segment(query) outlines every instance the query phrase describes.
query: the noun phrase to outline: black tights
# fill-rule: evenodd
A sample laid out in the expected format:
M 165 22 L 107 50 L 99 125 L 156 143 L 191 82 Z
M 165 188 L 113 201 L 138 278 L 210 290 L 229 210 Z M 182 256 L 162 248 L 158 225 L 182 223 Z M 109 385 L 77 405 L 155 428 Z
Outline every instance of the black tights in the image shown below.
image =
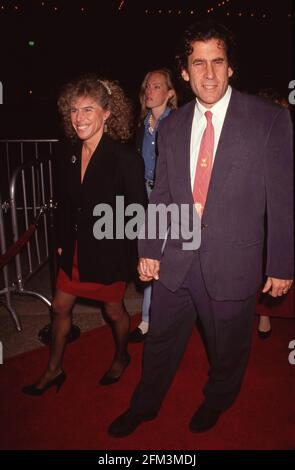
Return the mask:
M 41 388 L 45 386 L 47 382 L 51 380 L 62 371 L 62 362 L 66 344 L 67 336 L 70 332 L 72 320 L 72 309 L 77 297 L 57 290 L 52 304 L 52 337 L 50 347 L 49 361 L 46 370 L 36 385 Z M 130 320 L 128 313 L 125 308 L 122 301 L 117 303 L 113 302 L 106 302 L 104 305 L 104 313 L 111 326 L 116 348 L 112 365 L 109 373 L 115 377 L 121 373 L 125 366 L 128 355 L 127 349 Z
M 123 302 L 116 303 L 114 302 L 108 302 L 104 304 L 104 312 L 111 325 L 114 340 L 116 349 L 112 365 L 108 375 L 115 377 L 119 376 L 124 368 L 129 357 L 127 351 L 129 330 L 130 328 L 130 319 L 129 315 L 124 306 Z

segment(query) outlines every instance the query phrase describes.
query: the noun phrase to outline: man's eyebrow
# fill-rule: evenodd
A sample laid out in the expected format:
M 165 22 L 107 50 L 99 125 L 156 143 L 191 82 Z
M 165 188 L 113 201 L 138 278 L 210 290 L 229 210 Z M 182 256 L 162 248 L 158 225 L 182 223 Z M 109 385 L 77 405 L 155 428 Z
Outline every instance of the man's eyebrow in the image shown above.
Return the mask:
M 218 60 L 218 61 L 222 60 L 223 62 L 225 59 L 225 58 L 221 56 L 219 58 L 219 56 L 209 60 L 209 62 L 213 62 Z M 204 58 L 194 58 L 193 63 L 198 62 L 207 62 L 208 60 Z

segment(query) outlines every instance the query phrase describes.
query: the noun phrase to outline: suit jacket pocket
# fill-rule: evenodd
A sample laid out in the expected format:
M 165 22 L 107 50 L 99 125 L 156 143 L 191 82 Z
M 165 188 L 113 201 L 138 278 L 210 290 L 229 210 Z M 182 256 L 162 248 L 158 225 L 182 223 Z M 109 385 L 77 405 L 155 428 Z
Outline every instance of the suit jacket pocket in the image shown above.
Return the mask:
M 233 245 L 241 247 L 248 247 L 256 245 L 262 244 L 264 240 L 260 238 L 258 239 L 253 239 L 241 240 L 233 241 Z

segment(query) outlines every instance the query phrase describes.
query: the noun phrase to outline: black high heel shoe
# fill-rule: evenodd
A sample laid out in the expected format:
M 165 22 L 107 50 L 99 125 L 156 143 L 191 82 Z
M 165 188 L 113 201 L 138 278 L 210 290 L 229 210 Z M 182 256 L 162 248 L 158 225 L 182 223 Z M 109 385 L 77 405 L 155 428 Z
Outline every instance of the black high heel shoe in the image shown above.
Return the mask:
M 262 331 L 258 329 L 257 328 L 257 333 L 259 338 L 264 340 L 265 339 L 269 338 L 270 337 L 272 332 L 272 328 L 270 328 L 270 329 L 266 331 Z
M 129 364 L 131 359 L 129 355 L 130 354 L 128 354 L 125 359 L 121 373 L 117 376 L 112 376 L 110 370 L 106 372 L 100 380 L 100 382 L 99 380 L 100 385 L 110 385 L 119 381 L 124 371 L 127 367 Z
M 51 387 L 56 386 L 56 393 L 58 392 L 65 381 L 66 380 L 66 376 L 65 372 L 62 372 L 52 380 L 47 383 L 43 388 L 38 388 L 37 389 L 36 384 L 29 385 L 22 388 L 22 392 L 27 395 L 35 396 L 39 396 L 41 395 Z

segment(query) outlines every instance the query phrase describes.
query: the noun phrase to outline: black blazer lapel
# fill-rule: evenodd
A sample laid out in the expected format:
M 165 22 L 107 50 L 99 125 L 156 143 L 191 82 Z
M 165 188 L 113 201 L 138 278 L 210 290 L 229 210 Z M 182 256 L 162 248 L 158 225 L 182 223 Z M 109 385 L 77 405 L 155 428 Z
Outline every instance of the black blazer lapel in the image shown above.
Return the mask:
M 70 155 L 69 159 L 70 173 L 70 177 L 71 183 L 73 187 L 73 190 L 77 191 L 81 184 L 81 169 L 82 147 L 82 141 L 79 141 L 74 147 L 72 152 Z

